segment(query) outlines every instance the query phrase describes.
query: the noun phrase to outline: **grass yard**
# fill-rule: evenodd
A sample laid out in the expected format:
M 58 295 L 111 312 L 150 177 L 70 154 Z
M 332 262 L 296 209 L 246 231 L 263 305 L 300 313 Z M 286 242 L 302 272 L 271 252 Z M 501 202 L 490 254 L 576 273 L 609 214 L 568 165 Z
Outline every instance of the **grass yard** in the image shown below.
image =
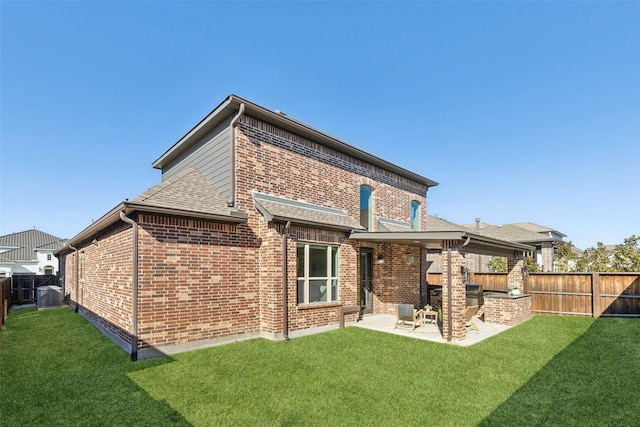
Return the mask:
M 12 311 L 0 335 L 0 422 L 1 426 L 54 425 L 128 426 L 133 425 L 229 425 L 408 426 L 600 425 L 640 426 L 640 319 L 556 317 L 539 317 L 472 347 L 460 347 L 423 341 L 352 327 L 284 342 L 273 342 L 259 339 L 145 361 L 130 362 L 127 355 L 70 308 L 43 311 L 30 308 Z

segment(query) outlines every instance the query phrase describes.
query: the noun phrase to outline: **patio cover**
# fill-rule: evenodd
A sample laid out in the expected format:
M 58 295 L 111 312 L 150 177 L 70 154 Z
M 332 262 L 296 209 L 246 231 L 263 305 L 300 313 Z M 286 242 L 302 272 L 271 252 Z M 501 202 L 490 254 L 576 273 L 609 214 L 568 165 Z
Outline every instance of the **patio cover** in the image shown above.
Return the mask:
M 404 245 L 415 246 L 433 250 L 442 250 L 446 242 L 451 242 L 460 241 L 464 248 L 465 252 L 496 256 L 500 256 L 510 258 L 522 258 L 526 252 L 534 251 L 535 247 L 519 243 L 505 241 L 491 238 L 466 231 L 418 231 L 396 232 L 367 232 L 353 231 L 349 238 L 353 240 L 377 243 L 392 243 Z
M 359 241 L 377 243 L 389 243 L 421 247 L 430 250 L 447 250 L 450 258 L 452 249 L 466 252 L 497 256 L 501 256 L 514 259 L 523 259 L 526 253 L 536 250 L 533 246 L 490 238 L 477 234 L 460 230 L 452 230 L 450 231 L 424 231 L 402 232 L 351 232 L 350 239 Z M 447 333 L 446 341 L 451 341 L 453 337 L 453 331 L 454 317 L 453 313 L 454 307 L 452 297 L 454 287 L 458 287 L 462 282 L 454 281 L 454 276 L 460 275 L 449 268 L 446 273 L 447 299 L 447 315 L 443 319 L 443 328 Z M 458 312 L 459 318 L 463 319 L 462 312 Z M 451 260 L 449 259 L 449 267 L 451 267 Z

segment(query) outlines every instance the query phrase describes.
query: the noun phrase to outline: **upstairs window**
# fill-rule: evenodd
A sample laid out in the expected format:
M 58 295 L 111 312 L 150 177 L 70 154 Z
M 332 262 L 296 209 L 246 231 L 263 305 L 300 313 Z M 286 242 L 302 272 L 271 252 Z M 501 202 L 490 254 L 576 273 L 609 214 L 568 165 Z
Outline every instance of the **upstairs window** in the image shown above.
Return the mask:
M 372 209 L 372 189 L 365 185 L 360 186 L 360 224 L 368 231 L 372 231 L 373 214 Z
M 411 212 L 410 221 L 412 230 L 417 231 L 421 230 L 420 229 L 420 204 L 418 201 L 414 200 L 411 203 Z

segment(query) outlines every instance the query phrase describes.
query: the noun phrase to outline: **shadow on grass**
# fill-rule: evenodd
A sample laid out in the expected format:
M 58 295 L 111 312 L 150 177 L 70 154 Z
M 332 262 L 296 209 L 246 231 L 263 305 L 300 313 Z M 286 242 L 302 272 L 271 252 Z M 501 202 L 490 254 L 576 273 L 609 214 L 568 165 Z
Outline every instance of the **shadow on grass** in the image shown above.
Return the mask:
M 129 355 L 114 344 L 92 325 L 70 308 L 64 308 L 38 311 L 35 307 L 11 311 L 0 337 L 0 418 L 3 426 L 42 425 L 190 425 L 183 417 L 165 401 L 153 399 L 148 393 L 129 378 L 129 373 L 172 362 L 172 358 L 166 357 L 131 363 Z
M 480 424 L 481 426 L 530 425 L 640 425 L 640 414 L 637 397 L 640 387 L 640 319 L 601 318 L 596 320 L 588 330 L 552 359 Z

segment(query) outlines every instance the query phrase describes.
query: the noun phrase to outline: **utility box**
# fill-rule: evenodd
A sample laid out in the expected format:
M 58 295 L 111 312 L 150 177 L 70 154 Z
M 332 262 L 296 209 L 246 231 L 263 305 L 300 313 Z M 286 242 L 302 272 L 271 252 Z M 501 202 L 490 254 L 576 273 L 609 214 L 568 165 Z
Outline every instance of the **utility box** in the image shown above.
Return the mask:
M 37 308 L 58 307 L 62 305 L 63 298 L 62 297 L 62 287 L 53 285 L 46 286 L 42 286 L 37 288 Z

